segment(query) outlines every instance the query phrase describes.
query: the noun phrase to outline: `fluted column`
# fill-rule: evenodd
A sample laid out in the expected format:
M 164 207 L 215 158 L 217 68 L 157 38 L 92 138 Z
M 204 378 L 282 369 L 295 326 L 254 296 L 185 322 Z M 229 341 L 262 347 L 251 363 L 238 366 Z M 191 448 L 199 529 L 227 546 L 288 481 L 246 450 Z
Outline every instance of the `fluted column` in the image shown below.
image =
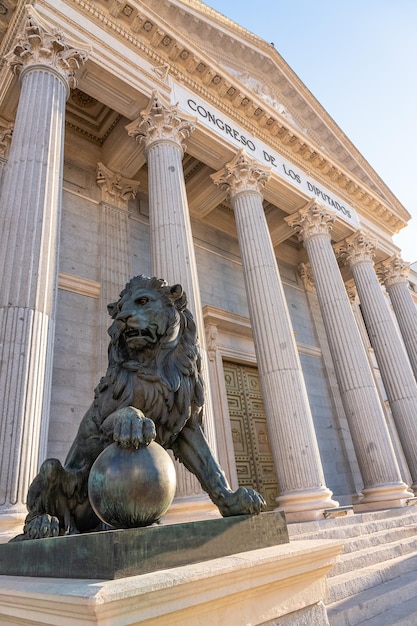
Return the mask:
M 195 319 L 201 348 L 203 374 L 205 387 L 204 431 L 214 453 L 216 454 L 216 445 L 211 396 L 208 375 L 208 361 L 205 343 L 205 336 L 196 261 L 182 164 L 182 160 L 185 149 L 185 142 L 195 127 L 195 118 L 179 112 L 177 108 L 166 101 L 155 91 L 146 109 L 142 111 L 140 117 L 126 127 L 129 134 L 144 146 L 148 167 L 150 236 L 151 240 L 151 263 L 153 275 L 163 278 L 171 284 L 181 283 L 187 293 L 188 305 Z M 179 472 L 177 492 L 181 495 L 187 495 L 201 491 L 196 481 L 188 472 L 183 472 L 181 467 Z
M 18 514 L 22 511 L 28 487 L 37 471 L 39 459 L 45 455 L 48 424 L 57 276 L 58 236 L 60 225 L 65 105 L 70 86 L 75 86 L 74 73 L 86 58 L 86 51 L 74 48 L 61 33 L 52 29 L 40 19 L 33 8 L 28 6 L 23 32 L 8 59 L 13 72 L 19 76 L 21 89 L 8 162 L 3 179 L 0 202 L 0 265 L 2 273 L 0 284 L 0 359 L 2 364 L 0 372 L 0 513 Z
M 377 242 L 360 232 L 353 235 L 337 246 L 337 253 L 350 268 L 357 288 L 363 314 L 371 344 L 374 350 L 389 403 L 411 474 L 413 481 L 413 488 L 417 490 L 417 386 L 409 360 L 389 309 L 387 300 L 384 296 L 375 271 L 373 260 Z
M 98 376 L 103 375 L 107 368 L 107 349 L 109 341 L 107 330 L 111 321 L 107 311 L 107 305 L 116 300 L 120 292 L 131 277 L 129 245 L 129 232 L 128 201 L 135 198 L 139 185 L 137 181 L 125 178 L 120 174 L 109 169 L 102 163 L 97 164 L 97 183 L 101 191 L 101 201 L 100 248 L 101 252 L 100 273 L 99 324 L 99 342 Z
M 331 243 L 330 234 L 335 217 L 335 213 L 321 206 L 314 200 L 307 206 L 285 220 L 294 228 L 307 251 L 316 287 L 319 302 L 342 398 L 359 466 L 364 484 L 362 503 L 380 503 L 381 507 L 398 505 L 398 501 L 411 496 L 402 480 L 370 367 L 348 298 Z
M 377 272 L 378 276 L 382 281 L 389 295 L 412 368 L 416 379 L 417 379 L 417 307 L 411 295 L 409 286 L 408 277 L 410 264 L 405 262 L 397 255 L 396 255 L 377 265 Z
M 312 519 L 322 514 L 323 509 L 334 507 L 339 504 L 331 499 L 332 493 L 326 486 L 305 385 L 300 362 L 277 264 L 262 204 L 262 190 L 270 172 L 240 150 L 234 159 L 212 177 L 215 183 L 227 189 L 235 216 L 260 379 L 263 391 L 265 411 L 271 445 L 280 492 L 276 502 L 289 513 L 303 512 L 304 519 Z

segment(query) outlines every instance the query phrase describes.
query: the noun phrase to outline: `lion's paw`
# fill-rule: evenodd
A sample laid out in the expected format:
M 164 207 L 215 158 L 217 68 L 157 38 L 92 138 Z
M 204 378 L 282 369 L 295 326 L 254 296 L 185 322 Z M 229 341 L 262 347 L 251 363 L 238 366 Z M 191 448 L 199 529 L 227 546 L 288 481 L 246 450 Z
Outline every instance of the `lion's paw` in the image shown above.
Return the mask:
M 42 514 L 35 517 L 25 523 L 24 528 L 24 537 L 27 539 L 38 539 L 51 537 L 55 537 L 59 535 L 59 522 L 57 517 L 46 514 Z
M 145 417 L 142 411 L 134 407 L 124 407 L 116 411 L 114 415 L 113 440 L 119 445 L 124 448 L 133 447 L 137 448 L 148 445 L 155 439 L 156 435 L 155 425 L 153 421 Z
M 266 507 L 266 503 L 261 494 L 250 488 L 239 487 L 235 492 L 232 492 L 226 494 L 219 505 L 219 509 L 223 517 L 238 515 L 256 515 L 262 512 Z

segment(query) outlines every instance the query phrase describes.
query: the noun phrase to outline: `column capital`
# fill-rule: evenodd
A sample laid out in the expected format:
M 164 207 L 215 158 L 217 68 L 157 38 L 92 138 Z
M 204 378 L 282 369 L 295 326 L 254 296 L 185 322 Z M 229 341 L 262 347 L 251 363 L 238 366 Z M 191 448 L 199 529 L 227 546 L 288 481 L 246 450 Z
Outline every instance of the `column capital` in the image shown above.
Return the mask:
M 260 165 L 258 161 L 252 158 L 241 148 L 232 160 L 225 165 L 223 169 L 210 176 L 215 184 L 227 190 L 228 194 L 231 198 L 235 197 L 237 194 L 245 192 L 256 192 L 262 195 L 262 190 L 270 176 L 270 168 Z
M 336 255 L 344 263 L 350 267 L 352 267 L 361 263 L 373 263 L 377 242 L 377 240 L 361 231 L 358 231 L 338 244 L 334 247 Z
M 102 163 L 97 163 L 96 181 L 101 190 L 101 196 L 102 202 L 121 208 L 127 208 L 128 201 L 135 198 L 137 192 L 139 187 L 139 182 L 131 179 L 124 178 L 120 173 L 114 172 L 108 168 Z
M 388 289 L 392 285 L 403 283 L 408 286 L 408 279 L 410 264 L 406 262 L 397 254 L 383 261 L 377 265 L 376 269 L 378 277 Z
M 186 141 L 189 137 L 195 128 L 196 118 L 183 112 L 179 112 L 178 105 L 172 105 L 155 90 L 154 90 L 146 108 L 142 110 L 139 117 L 125 127 L 129 136 L 133 137 L 138 143 L 144 146 L 146 152 L 154 144 L 160 142 L 170 142 L 176 144 L 184 154 L 186 147 Z
M 327 235 L 329 238 L 336 216 L 336 211 L 329 209 L 318 203 L 314 198 L 309 204 L 302 208 L 294 214 L 284 218 L 288 225 L 294 229 L 300 241 L 305 241 L 315 236 Z
M 21 78 L 27 69 L 38 67 L 44 67 L 58 74 L 65 84 L 69 93 L 69 88 L 75 88 L 77 84 L 75 74 L 87 59 L 89 50 L 80 45 L 70 41 L 61 30 L 51 26 L 43 20 L 32 6 L 28 5 L 26 9 L 27 15 L 21 32 L 13 49 L 6 57 L 12 72 Z

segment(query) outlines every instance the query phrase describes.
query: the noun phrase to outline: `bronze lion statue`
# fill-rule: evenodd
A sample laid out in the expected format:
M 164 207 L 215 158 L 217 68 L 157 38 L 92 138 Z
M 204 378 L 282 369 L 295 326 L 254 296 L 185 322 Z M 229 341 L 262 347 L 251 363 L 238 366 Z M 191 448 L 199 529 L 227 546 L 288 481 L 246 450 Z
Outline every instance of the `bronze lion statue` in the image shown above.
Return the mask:
M 125 447 L 147 444 L 154 440 L 166 449 L 171 449 L 175 457 L 195 476 L 223 516 L 246 514 L 257 514 L 266 507 L 262 496 L 253 490 L 241 487 L 234 492 L 229 486 L 222 470 L 214 458 L 202 429 L 204 393 L 200 367 L 201 362 L 195 323 L 187 305 L 186 296 L 180 284 L 169 286 L 164 280 L 142 276 L 133 277 L 121 293 L 118 301 L 107 306 L 113 321 L 109 329 L 108 370 L 95 389 L 93 402 L 82 420 L 77 434 L 63 466 L 57 459 L 47 459 L 29 488 L 27 500 L 28 513 L 22 534 L 14 539 L 21 540 L 92 531 L 100 528 L 100 521 L 90 505 L 88 497 L 88 479 L 91 467 L 100 453 L 114 441 Z M 134 411 L 120 410 L 125 407 L 135 407 Z

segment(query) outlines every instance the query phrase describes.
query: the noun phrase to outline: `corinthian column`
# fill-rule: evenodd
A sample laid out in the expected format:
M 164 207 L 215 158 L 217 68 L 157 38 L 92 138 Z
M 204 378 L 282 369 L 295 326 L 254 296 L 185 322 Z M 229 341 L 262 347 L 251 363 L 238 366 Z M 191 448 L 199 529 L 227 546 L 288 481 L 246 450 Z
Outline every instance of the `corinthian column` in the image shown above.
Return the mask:
M 398 255 L 396 255 L 377 265 L 377 273 L 379 277 L 383 282 L 389 295 L 409 358 L 414 374 L 417 380 L 417 308 L 411 295 L 408 281 L 409 267 L 409 263 L 405 263 Z
M 58 239 L 61 205 L 65 103 L 71 86 L 75 85 L 74 74 L 86 58 L 86 51 L 74 48 L 60 32 L 55 32 L 40 20 L 32 7 L 28 7 L 28 13 L 21 36 L 8 58 L 12 71 L 19 76 L 21 89 L 8 162 L 4 176 L 0 201 L 0 265 L 2 272 L 0 287 L 0 359 L 2 363 L 0 374 L 0 416 L 1 422 L 0 445 L 0 513 L 14 515 L 23 511 L 28 486 L 37 472 L 39 459 L 45 455 L 50 394 L 57 274 Z
M 347 239 L 336 247 L 338 254 L 351 269 L 358 293 L 364 318 L 371 344 L 374 350 L 392 413 L 413 481 L 413 488 L 417 490 L 417 385 L 406 353 L 393 320 L 387 301 L 382 292 L 375 270 L 373 260 L 376 246 L 375 241 L 359 232 Z
M 331 499 L 332 493 L 326 486 L 303 375 L 278 268 L 262 204 L 262 189 L 269 176 L 269 171 L 247 156 L 243 151 L 239 151 L 235 158 L 212 177 L 214 183 L 227 189 L 235 215 L 260 379 L 263 391 L 265 411 L 271 445 L 280 492 L 276 502 L 289 514 L 300 513 L 303 519 L 313 519 L 322 515 L 324 509 L 335 507 L 339 504 Z
M 185 142 L 195 127 L 195 118 L 183 113 L 162 98 L 158 93 L 154 92 L 146 109 L 142 111 L 140 117 L 126 127 L 129 135 L 137 140 L 144 148 L 148 166 L 149 194 L 149 212 L 151 247 L 151 262 L 153 275 L 163 278 L 171 284 L 181 283 L 187 293 L 188 305 L 195 319 L 201 348 L 203 375 L 205 382 L 205 414 L 204 431 L 215 453 L 216 445 L 211 396 L 208 375 L 208 359 L 205 344 L 205 334 L 196 261 L 182 163 L 185 147 Z M 201 492 L 196 480 L 187 472 L 183 472 L 181 467 L 178 475 L 179 483 L 178 494 L 183 496 Z
M 315 283 L 320 307 L 326 331 L 341 394 L 359 466 L 364 484 L 362 504 L 380 508 L 396 506 L 411 495 L 401 477 L 399 469 L 366 353 L 352 311 L 331 243 L 330 234 L 336 213 L 326 209 L 313 200 L 308 206 L 287 218 L 287 223 L 294 228 L 307 251 Z
M 110 318 L 107 312 L 107 305 L 117 299 L 118 295 L 131 276 L 130 266 L 128 201 L 135 198 L 139 185 L 137 181 L 125 178 L 121 174 L 114 172 L 101 163 L 97 164 L 97 183 L 101 191 L 101 222 L 100 226 L 101 234 L 100 290 L 99 311 L 99 334 L 100 356 L 97 374 L 102 376 L 107 370 L 107 348 L 109 340 L 107 330 L 109 326 Z

